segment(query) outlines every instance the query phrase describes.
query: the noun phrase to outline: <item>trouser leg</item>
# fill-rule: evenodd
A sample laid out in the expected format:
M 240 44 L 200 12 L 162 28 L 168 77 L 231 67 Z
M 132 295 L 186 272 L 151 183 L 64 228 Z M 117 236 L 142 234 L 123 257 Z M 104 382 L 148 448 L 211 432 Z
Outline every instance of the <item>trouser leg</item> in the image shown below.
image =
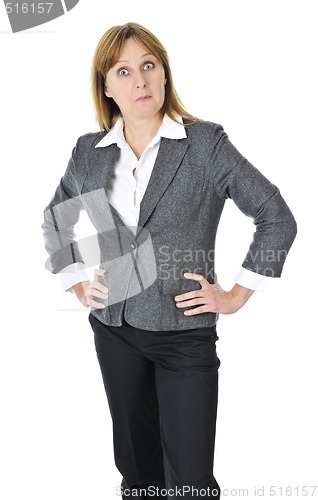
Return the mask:
M 181 490 L 183 499 L 194 498 L 220 498 L 220 489 L 213 475 L 213 465 L 218 395 L 218 370 L 220 362 L 216 352 L 215 340 L 218 338 L 214 327 L 170 333 L 162 332 L 154 338 L 146 334 L 141 337 L 143 347 L 149 358 L 154 361 L 156 368 L 156 378 L 161 426 L 161 435 L 164 458 L 165 480 L 166 488 L 172 492 L 168 499 L 179 498 Z
M 114 327 L 106 326 L 90 314 L 89 318 L 94 334 L 95 347 L 102 375 L 113 423 L 113 440 L 115 463 L 123 478 L 121 486 L 125 490 L 122 495 L 123 499 L 130 498 L 128 490 L 133 490 L 130 497 L 137 498 L 136 492 L 141 490 L 138 498 L 147 498 L 142 491 L 150 486 L 161 489 L 165 488 L 162 449 L 160 431 L 159 415 L 154 364 L 145 357 L 139 349 L 138 342 L 133 328 L 126 324 L 120 327 Z

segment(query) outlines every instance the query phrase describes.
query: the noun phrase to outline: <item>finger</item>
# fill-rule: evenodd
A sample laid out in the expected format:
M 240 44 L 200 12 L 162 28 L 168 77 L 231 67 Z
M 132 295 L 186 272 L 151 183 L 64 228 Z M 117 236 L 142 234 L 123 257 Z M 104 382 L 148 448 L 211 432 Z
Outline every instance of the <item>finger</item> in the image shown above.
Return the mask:
M 187 306 L 201 305 L 205 305 L 204 300 L 203 298 L 196 298 L 191 300 L 190 300 L 176 303 L 176 307 L 180 308 L 189 307 Z
M 95 281 L 92 282 L 91 289 L 95 289 L 100 291 L 104 293 L 108 293 L 108 288 L 104 285 L 98 281 L 93 280 Z
M 88 302 L 89 306 L 93 307 L 97 309 L 102 309 L 106 308 L 106 304 L 103 304 L 99 302 L 92 300 L 94 299 L 89 298 Z
M 88 296 L 91 298 L 95 297 L 99 298 L 104 299 L 108 298 L 108 294 L 107 292 L 105 293 L 101 291 L 97 290 L 93 288 L 88 291 Z
M 203 275 L 201 275 L 194 273 L 188 273 L 188 272 L 183 275 L 186 279 L 191 279 L 199 282 L 200 283 L 202 288 L 206 288 L 209 283 Z
M 86 293 L 86 299 L 89 306 L 99 309 L 102 309 L 106 307 L 106 304 L 100 302 L 93 299 L 99 298 L 105 300 L 108 298 L 108 294 L 104 294 L 95 289 L 91 288 L 90 286 Z
M 176 295 L 174 298 L 174 299 L 176 302 L 180 301 L 187 300 L 198 297 L 202 297 L 202 289 L 200 290 L 194 290 L 180 295 Z
M 189 316 L 191 316 L 199 314 L 206 312 L 210 312 L 209 311 L 206 305 L 204 305 L 193 309 L 184 311 L 184 315 Z
M 106 270 L 99 268 L 98 268 L 94 270 L 94 275 L 97 276 L 103 276 L 106 271 Z

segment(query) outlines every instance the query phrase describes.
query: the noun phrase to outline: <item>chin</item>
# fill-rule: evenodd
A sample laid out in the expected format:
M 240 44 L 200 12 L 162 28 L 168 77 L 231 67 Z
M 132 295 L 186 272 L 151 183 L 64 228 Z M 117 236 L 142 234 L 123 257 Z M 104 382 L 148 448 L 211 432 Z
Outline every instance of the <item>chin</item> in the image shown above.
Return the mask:
M 141 118 L 154 118 L 160 116 L 160 119 L 162 114 L 161 112 L 161 108 L 159 109 L 156 107 L 152 109 L 149 109 L 149 106 L 147 109 L 139 110 L 138 116 Z

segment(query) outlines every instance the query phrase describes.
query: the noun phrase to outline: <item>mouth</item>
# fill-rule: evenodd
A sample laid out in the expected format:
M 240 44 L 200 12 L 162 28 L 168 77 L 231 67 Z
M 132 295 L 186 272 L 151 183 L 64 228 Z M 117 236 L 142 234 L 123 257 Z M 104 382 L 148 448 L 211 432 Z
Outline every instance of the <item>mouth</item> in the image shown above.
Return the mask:
M 135 100 L 138 101 L 145 101 L 151 98 L 151 96 L 149 95 L 144 95 L 139 97 Z

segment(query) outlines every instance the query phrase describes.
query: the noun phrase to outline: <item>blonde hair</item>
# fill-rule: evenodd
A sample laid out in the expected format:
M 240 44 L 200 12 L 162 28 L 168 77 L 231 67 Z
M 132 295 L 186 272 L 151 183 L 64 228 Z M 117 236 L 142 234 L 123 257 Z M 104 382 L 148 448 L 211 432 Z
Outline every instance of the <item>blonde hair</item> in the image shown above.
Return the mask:
M 163 66 L 166 80 L 164 105 L 161 110 L 162 117 L 166 114 L 176 122 L 176 114 L 193 123 L 200 120 L 187 112 L 178 95 L 174 87 L 172 75 L 167 52 L 160 41 L 148 30 L 142 26 L 136 23 L 128 23 L 126 24 L 112 27 L 101 38 L 96 48 L 92 65 L 91 82 L 93 101 L 96 115 L 96 119 L 99 124 L 101 130 L 109 131 L 115 123 L 117 119 L 121 114 L 119 107 L 113 99 L 105 97 L 104 88 L 106 76 L 109 70 L 116 64 L 123 49 L 124 43 L 131 38 L 137 42 L 141 43 L 156 57 L 160 60 Z

